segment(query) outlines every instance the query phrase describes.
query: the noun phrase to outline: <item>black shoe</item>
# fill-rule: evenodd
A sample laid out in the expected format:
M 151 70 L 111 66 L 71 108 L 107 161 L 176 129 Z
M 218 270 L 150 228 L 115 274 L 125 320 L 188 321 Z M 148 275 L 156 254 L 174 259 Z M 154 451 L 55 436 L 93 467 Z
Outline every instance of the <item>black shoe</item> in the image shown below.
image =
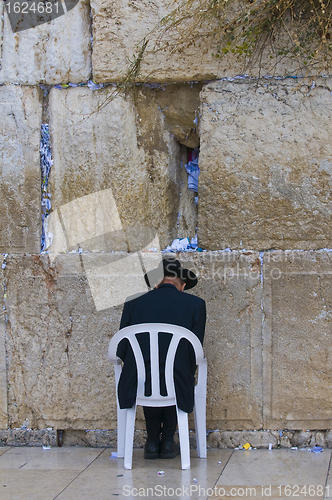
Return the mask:
M 147 459 L 155 459 L 159 458 L 159 453 L 160 445 L 158 441 L 158 443 L 149 441 L 146 441 L 144 451 L 144 458 Z
M 165 441 L 161 443 L 160 450 L 160 458 L 167 459 L 173 458 L 177 456 L 180 452 L 179 447 L 179 445 L 173 441 Z

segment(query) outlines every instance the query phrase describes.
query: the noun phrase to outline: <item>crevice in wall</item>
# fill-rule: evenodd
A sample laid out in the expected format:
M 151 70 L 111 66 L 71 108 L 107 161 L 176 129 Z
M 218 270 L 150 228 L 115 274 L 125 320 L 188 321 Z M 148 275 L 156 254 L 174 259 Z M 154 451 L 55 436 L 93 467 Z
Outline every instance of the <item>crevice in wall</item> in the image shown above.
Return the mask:
M 198 165 L 199 147 L 191 148 L 181 144 L 181 173 L 180 171 L 181 183 L 179 210 L 177 220 L 177 239 L 172 243 L 173 249 L 178 248 L 184 250 L 195 250 L 197 247 L 197 217 L 198 213 L 197 209 L 198 201 L 198 181 L 199 169 Z M 187 248 L 185 248 L 186 242 L 176 241 L 187 238 L 188 242 Z
M 41 133 L 40 152 L 41 180 L 41 215 L 42 219 L 41 238 L 41 252 L 45 251 L 46 247 L 46 222 L 51 210 L 51 195 L 48 188 L 49 177 L 52 165 L 53 165 L 50 140 L 49 121 L 49 115 L 48 106 L 50 86 L 42 85 L 44 93 L 42 116 Z
M 8 322 L 8 318 L 6 305 L 7 293 L 7 283 L 5 275 L 5 270 L 7 266 L 7 262 L 6 260 L 8 256 L 8 253 L 4 253 L 3 256 L 2 270 L 4 271 L 3 276 L 3 315 L 5 323 L 5 329 Z
M 63 430 L 57 430 L 57 445 L 58 447 L 62 447 L 63 445 L 64 435 L 65 431 Z
M 2 49 L 3 45 L 4 27 L 4 2 L 1 2 L 0 5 L 0 71 L 2 68 Z
M 197 247 L 197 239 L 198 185 L 197 185 L 199 169 L 197 164 L 198 160 L 200 140 L 199 131 L 199 122 L 200 94 L 203 84 L 195 82 L 168 84 L 162 87 L 158 86 L 151 89 L 154 94 L 154 98 L 164 117 L 164 125 L 178 145 L 176 162 L 177 168 L 176 178 L 179 191 L 179 198 L 174 230 L 172 230 L 173 242 L 168 244 L 164 251 L 194 251 Z
M 262 368 L 264 365 L 263 363 L 264 359 L 264 330 L 265 316 L 264 293 L 264 252 L 259 252 L 260 266 L 260 275 L 261 297 L 261 348 L 262 364 Z M 261 417 L 263 423 L 264 421 L 264 406 L 262 403 L 261 410 Z M 262 394 L 261 392 L 262 402 L 263 400 L 263 392 L 264 394 L 263 382 L 261 388 Z
M 93 15 L 92 11 L 91 2 L 90 3 L 90 47 L 91 59 L 90 74 L 90 78 L 88 79 L 92 80 L 93 78 L 93 65 L 92 61 L 93 45 Z
M 3 253 L 3 260 L 2 264 L 3 276 L 3 313 L 1 321 L 4 321 L 4 326 L 3 333 L 4 337 L 2 341 L 0 338 L 0 344 L 2 344 L 3 351 L 0 355 L 1 359 L 1 365 L 3 359 L 5 368 L 4 380 L 6 395 L 6 400 L 2 402 L 2 412 L 6 417 L 8 427 L 8 415 L 9 387 L 8 378 L 9 362 L 7 352 L 7 336 L 8 320 L 8 316 L 6 304 L 7 294 L 7 280 L 5 274 L 5 270 L 7 266 L 7 261 L 8 253 Z

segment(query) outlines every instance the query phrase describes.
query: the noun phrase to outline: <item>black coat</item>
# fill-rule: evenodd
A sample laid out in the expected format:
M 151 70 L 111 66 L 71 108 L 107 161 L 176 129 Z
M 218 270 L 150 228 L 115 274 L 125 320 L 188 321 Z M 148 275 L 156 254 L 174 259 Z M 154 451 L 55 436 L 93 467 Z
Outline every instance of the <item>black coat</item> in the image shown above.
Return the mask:
M 203 344 L 206 318 L 206 308 L 204 300 L 180 291 L 172 284 L 164 283 L 157 288 L 125 303 L 120 324 L 120 329 L 132 325 L 144 323 L 162 323 L 173 324 L 192 330 Z M 179 344 L 174 363 L 174 380 L 178 407 L 188 413 L 193 412 L 194 396 L 194 376 L 196 367 L 195 358 L 192 346 L 183 338 Z M 136 364 L 133 353 L 128 341 L 125 339 L 120 342 L 116 353 L 124 362 L 118 388 L 118 393 L 120 408 L 131 408 L 136 400 L 137 380 Z M 164 372 L 164 366 L 167 349 L 170 340 L 169 335 L 159 334 L 161 370 L 160 379 L 161 394 L 166 395 Z M 151 392 L 149 350 L 148 333 L 140 337 L 140 344 L 146 364 L 146 379 L 145 394 L 150 396 Z

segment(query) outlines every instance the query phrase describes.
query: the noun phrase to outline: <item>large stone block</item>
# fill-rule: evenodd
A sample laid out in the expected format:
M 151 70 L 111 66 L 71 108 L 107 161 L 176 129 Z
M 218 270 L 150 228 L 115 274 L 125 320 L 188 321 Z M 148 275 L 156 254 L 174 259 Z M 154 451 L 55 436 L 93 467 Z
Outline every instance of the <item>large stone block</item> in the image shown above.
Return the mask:
M 41 179 L 39 150 L 40 144 L 40 131 L 42 111 L 42 93 L 40 89 L 10 85 L 0 86 L 0 103 L 1 107 L 0 122 L 0 147 L 2 151 L 0 162 L 0 176 L 1 180 L 0 191 L 1 206 L 0 217 L 0 251 L 17 253 L 24 252 L 40 252 L 41 216 Z
M 193 83 L 160 85 L 149 91 L 145 90 L 150 96 L 154 96 L 166 119 L 166 122 L 171 132 L 180 143 L 190 148 L 200 147 L 199 131 L 200 103 L 200 93 L 203 83 Z
M 93 35 L 94 39 L 92 60 L 94 78 L 98 81 L 118 81 L 126 75 L 130 63 L 133 59 L 133 55 L 144 38 L 157 25 L 161 18 L 171 11 L 175 4 L 171 2 L 166 2 L 159 0 L 149 0 L 129 2 L 125 0 L 95 0 L 91 3 L 93 18 Z M 216 58 L 212 57 L 210 46 L 205 44 L 198 49 L 191 46 L 181 53 L 172 55 L 168 52 L 161 51 L 153 52 L 156 40 L 152 34 L 152 39 L 145 52 L 139 75 L 135 77 L 137 81 L 177 82 L 210 79 L 217 77 L 220 64 Z
M 242 448 L 248 442 L 253 448 L 268 448 L 271 443 L 274 449 L 280 446 L 277 438 L 269 431 L 259 430 L 261 431 L 219 431 L 217 430 L 208 434 L 208 446 L 215 448 L 233 448 L 238 447 Z
M 181 254 L 181 261 L 198 275 L 198 285 L 191 291 L 206 300 L 207 308 L 207 319 L 204 349 L 208 364 L 207 424 L 209 429 L 239 430 L 244 429 L 258 429 L 262 427 L 262 366 L 261 333 L 262 326 L 261 307 L 260 259 L 258 253 L 220 252 L 210 252 L 199 254 Z
M 332 108 L 331 93 L 332 83 L 330 78 L 319 78 L 314 81 L 310 79 L 265 80 L 258 82 L 242 80 L 232 82 L 224 81 L 212 83 L 205 86 L 201 94 L 201 140 L 199 194 L 199 216 L 198 231 L 201 246 L 210 249 L 226 248 L 279 249 L 317 249 L 332 246 L 331 217 L 332 213 L 331 190 L 332 146 L 329 138 L 332 131 Z
M 4 297 L 3 276 L 3 271 L 1 267 L 0 272 L 0 302 L 2 310 L 0 316 L 0 429 L 6 429 L 8 425 L 7 402 L 7 376 L 6 359 L 5 336 L 5 319 L 4 314 L 3 307 L 5 296 Z M 0 261 L 2 263 L 3 260 Z
M 23 446 L 36 447 L 47 446 L 56 447 L 58 443 L 57 442 L 57 431 L 50 429 L 34 430 L 24 428 L 20 429 L 16 429 L 0 430 L 0 442 L 1 446 L 16 446 L 14 447 Z
M 0 83 L 16 83 L 30 85 L 35 85 L 39 83 L 51 84 L 72 82 L 77 83 L 87 81 L 91 73 L 91 30 L 90 7 L 88 0 L 82 0 L 71 10 L 50 22 L 13 34 L 9 21 L 7 11 L 4 15 L 3 37 L 2 44 L 2 57 L 0 73 Z
M 311 252 L 289 252 L 276 251 L 265 253 L 263 270 L 264 276 L 263 284 L 264 288 L 263 302 L 264 310 L 263 340 L 264 352 L 263 356 L 264 362 L 264 428 L 275 429 L 329 429 L 331 425 L 331 393 L 330 389 L 332 381 L 331 336 L 332 298 L 331 290 L 332 256 L 330 252 L 323 251 Z
M 165 124 L 165 118 L 151 91 L 138 91 L 135 97 L 136 108 L 132 99 L 119 96 L 112 100 L 103 109 L 99 110 L 112 91 L 112 87 L 94 93 L 87 88 L 74 88 L 60 91 L 52 88 L 50 96 L 50 131 L 54 163 L 51 173 L 52 213 L 49 219 L 47 232 L 53 235 L 50 251 L 57 253 L 79 248 L 91 251 L 136 251 L 147 246 L 163 248 L 179 235 L 177 223 L 184 200 L 188 200 L 188 207 L 182 211 L 183 225 L 192 237 L 196 233 L 196 210 L 193 192 L 189 192 L 185 182 L 187 175 L 181 164 L 183 149 L 173 137 Z
M 265 52 L 256 54 L 249 60 L 239 57 L 229 52 L 224 55 L 222 51 L 215 57 L 223 43 L 224 29 L 220 29 L 219 18 L 214 21 L 211 17 L 200 25 L 192 23 L 192 33 L 188 32 L 191 21 L 190 12 L 184 15 L 184 20 L 182 24 L 173 23 L 173 29 L 164 32 L 165 23 L 161 21 L 174 10 L 186 3 L 179 0 L 131 0 L 92 0 L 91 4 L 93 20 L 93 53 L 92 57 L 94 78 L 101 82 L 116 81 L 127 77 L 136 56 L 140 61 L 138 73 L 133 76 L 136 81 L 165 82 L 204 81 L 245 74 L 256 77 L 263 75 L 280 75 L 303 74 L 303 64 L 295 57 L 277 56 L 274 45 L 265 44 Z M 315 75 L 324 68 L 322 61 L 315 60 Z M 138 57 L 144 41 L 148 41 L 142 58 Z M 190 2 L 192 8 L 200 4 L 198 2 Z M 274 40 L 277 46 L 280 40 Z M 288 42 L 282 41 L 281 46 Z M 171 27 L 171 22 L 165 24 Z M 201 39 L 196 38 L 201 33 Z M 329 73 L 324 69 L 323 74 Z
M 8 410 L 10 427 L 21 427 L 23 423 L 30 429 L 43 429 L 50 427 L 57 429 L 99 429 L 116 428 L 116 416 L 115 387 L 113 377 L 113 369 L 107 358 L 108 345 L 110 338 L 118 329 L 121 311 L 121 306 L 101 310 L 97 312 L 81 259 L 79 254 L 61 255 L 51 263 L 47 255 L 9 257 L 6 272 L 7 289 L 8 335 L 7 349 L 8 365 Z

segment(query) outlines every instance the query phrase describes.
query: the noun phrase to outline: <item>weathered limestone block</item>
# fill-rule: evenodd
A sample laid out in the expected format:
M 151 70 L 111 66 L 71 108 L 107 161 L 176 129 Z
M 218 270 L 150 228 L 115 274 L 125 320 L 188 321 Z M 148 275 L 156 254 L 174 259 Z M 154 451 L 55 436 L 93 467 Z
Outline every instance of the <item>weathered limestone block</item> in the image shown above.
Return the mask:
M 0 302 L 1 306 L 0 325 L 0 429 L 6 429 L 8 425 L 7 402 L 7 376 L 6 361 L 5 338 L 5 320 L 3 308 L 4 299 L 3 276 L 3 271 L 1 267 L 0 272 Z
M 262 249 L 317 249 L 332 246 L 332 228 L 331 224 L 332 206 L 331 198 L 332 148 L 330 138 L 332 130 L 332 104 L 330 92 L 332 85 L 330 78 L 317 78 L 314 83 L 313 79 L 247 81 L 243 80 L 231 82 L 223 81 L 206 85 L 201 94 L 201 140 L 199 192 L 199 221 L 198 228 L 200 244 L 203 248 L 214 249 L 229 247 L 233 249 L 245 248 Z
M 300 431 L 294 433 L 291 443 L 291 446 L 304 447 L 309 447 L 314 433 L 310 431 Z
M 0 430 L 0 446 L 26 446 L 33 447 L 50 446 L 54 447 L 57 446 L 57 431 L 50 429 L 37 430 L 25 429 L 10 429 L 6 430 Z
M 226 54 L 220 53 L 218 58 L 212 55 L 217 52 L 221 33 L 214 38 L 204 36 L 210 32 L 218 33 L 218 21 L 214 24 L 211 18 L 200 29 L 194 26 L 195 34 L 200 30 L 204 34 L 200 40 L 194 40 L 188 36 L 184 38 L 182 24 L 164 34 L 160 20 L 184 2 L 180 1 L 165 0 L 93 0 L 91 4 L 93 19 L 93 53 L 92 57 L 94 78 L 99 82 L 117 81 L 127 76 L 130 64 L 138 55 L 144 40 L 149 40 L 140 65 L 140 71 L 135 77 L 135 81 L 166 82 L 197 81 L 210 80 L 243 74 L 258 77 L 262 75 L 278 75 L 303 74 L 303 69 L 297 58 L 276 57 L 275 50 L 268 47 L 262 58 L 254 58 L 249 64 L 243 59 L 239 59 L 230 52 Z M 177 41 L 179 33 L 184 42 L 180 48 Z M 321 66 L 315 69 L 316 73 L 325 66 Z
M 181 262 L 196 273 L 199 280 L 192 292 L 206 300 L 207 306 L 207 319 L 204 349 L 208 364 L 207 429 L 258 429 L 262 427 L 262 404 L 261 395 L 262 391 L 261 322 L 261 289 L 259 256 L 256 252 L 244 254 L 236 252 L 211 252 L 193 255 L 181 254 Z
M 328 448 L 332 448 L 332 431 L 328 431 L 326 434 L 326 444 Z
M 291 448 L 291 440 L 293 437 L 293 433 L 290 431 L 284 431 L 281 436 L 279 442 L 280 440 L 280 446 L 283 448 Z
M 310 443 L 310 446 L 318 446 L 325 447 L 327 446 L 327 442 L 326 438 L 328 433 L 327 432 L 319 431 L 315 431 L 317 432 L 313 432 L 313 436 Z
M 179 144 L 172 136 L 164 122 L 165 118 L 151 93 L 138 92 L 135 97 L 136 109 L 131 98 L 117 97 L 98 112 L 99 108 L 112 91 L 113 87 L 95 93 L 86 88 L 74 88 L 60 91 L 52 88 L 50 96 L 50 131 L 54 163 L 51 173 L 52 213 L 49 219 L 47 231 L 53 235 L 49 251 L 57 253 L 79 248 L 91 251 L 136 251 L 146 247 L 165 248 L 177 235 L 177 223 L 182 190 L 181 160 L 183 155 Z M 187 216 L 188 231 L 194 237 L 196 225 L 193 192 L 185 195 L 192 205 Z
M 272 435 L 270 431 L 220 431 L 216 430 L 208 434 L 208 446 L 212 448 L 223 448 L 221 449 L 230 448 L 241 447 L 247 443 L 249 443 L 252 447 L 257 448 L 268 448 L 271 442 L 273 447 L 277 447 L 277 438 Z
M 94 78 L 98 81 L 118 81 L 126 75 L 129 64 L 137 50 L 137 45 L 141 43 L 142 39 L 157 25 L 161 18 L 171 11 L 175 7 L 174 3 L 157 0 L 149 0 L 129 2 L 125 0 L 94 0 L 91 4 L 93 19 L 93 36 L 94 40 L 92 57 Z M 171 55 L 167 52 L 161 51 L 153 53 L 156 39 L 152 35 L 152 40 L 147 47 L 137 80 L 142 81 L 174 82 L 210 79 L 217 77 L 220 63 L 211 53 L 211 47 L 205 44 L 199 48 L 189 47 L 180 54 Z
M 61 255 L 51 263 L 47 255 L 15 256 L 10 257 L 6 268 L 8 325 L 7 331 L 8 381 L 9 385 L 8 400 L 9 423 L 11 427 L 21 427 L 24 422 L 28 428 L 43 429 L 50 427 L 57 429 L 98 429 L 116 428 L 116 414 L 115 389 L 113 369 L 107 357 L 109 339 L 118 329 L 121 311 L 121 306 L 107 309 L 97 312 L 81 260 L 78 254 Z
M 161 218 L 167 218 L 163 223 L 160 219 L 155 225 L 160 228 L 158 232 L 162 249 L 166 245 L 166 241 L 171 242 L 173 237 L 193 237 L 197 232 L 197 207 L 195 201 L 195 192 L 188 190 L 188 175 L 185 169 L 185 164 L 189 161 L 186 147 L 195 147 L 199 145 L 198 127 L 199 111 L 199 84 L 192 85 L 178 84 L 155 89 L 145 87 L 134 94 L 137 117 L 137 144 L 144 149 L 148 173 L 154 188 L 156 196 L 152 194 L 150 203 L 152 203 L 151 212 L 156 214 L 165 213 Z M 160 157 L 160 153 L 155 154 L 161 145 L 167 141 L 166 153 L 168 157 L 165 167 L 157 168 L 156 158 Z M 168 240 L 163 235 L 162 226 L 169 218 L 167 231 L 169 235 Z M 160 112 L 163 113 L 164 118 L 160 121 Z M 175 182 L 172 187 L 171 180 Z M 161 168 L 165 172 L 160 172 Z
M 96 448 L 117 448 L 117 430 L 85 430 L 87 431 L 79 430 L 66 430 L 63 435 L 63 446 L 90 446 Z M 146 440 L 146 430 L 138 430 L 137 428 L 141 422 L 136 421 L 133 448 L 143 448 Z
M 199 131 L 200 103 L 199 93 L 202 88 L 202 83 L 192 83 L 190 84 L 182 84 L 166 85 L 149 92 L 149 94 L 155 95 L 155 98 L 165 117 L 171 132 L 180 143 L 190 148 L 194 148 L 199 147 L 200 143 Z
M 40 192 L 41 181 L 39 149 L 40 145 L 40 132 L 42 109 L 42 89 L 8 85 L 0 87 L 0 102 L 1 106 L 0 121 L 0 148 L 2 152 L 0 159 L 0 197 L 1 201 L 0 222 L 0 252 L 40 252 L 41 211 Z
M 91 29 L 90 8 L 88 0 L 81 0 L 73 9 L 50 22 L 16 33 L 12 32 L 7 13 L 4 14 L 4 20 L 0 77 L 0 83 L 17 83 L 31 85 L 40 83 L 51 84 L 71 82 L 75 83 L 84 82 L 90 77 L 91 69 Z
M 116 430 L 85 430 L 87 431 L 79 430 L 65 430 L 63 437 L 63 446 L 90 446 L 95 448 L 100 447 L 100 448 L 107 447 L 117 447 L 117 434 Z
M 264 428 L 281 429 L 329 429 L 331 425 L 331 393 L 330 389 L 332 381 L 331 332 L 332 299 L 331 290 L 332 254 L 326 251 L 306 252 L 289 252 L 276 251 L 264 253 L 263 280 L 264 291 L 263 296 L 264 318 L 263 333 L 264 357 L 263 388 Z M 305 441 L 301 438 L 300 445 Z

